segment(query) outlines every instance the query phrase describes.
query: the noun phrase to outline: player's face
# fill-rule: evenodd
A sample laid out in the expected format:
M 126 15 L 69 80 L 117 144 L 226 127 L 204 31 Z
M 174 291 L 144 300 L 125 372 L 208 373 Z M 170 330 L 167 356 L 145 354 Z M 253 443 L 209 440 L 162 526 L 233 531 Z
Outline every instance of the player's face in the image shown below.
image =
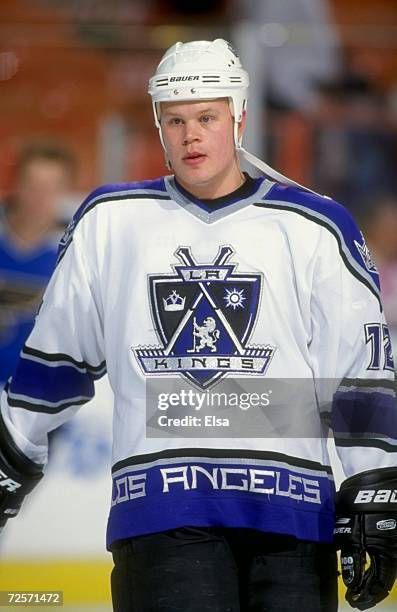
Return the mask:
M 226 195 L 239 187 L 244 180 L 234 146 L 233 131 L 234 122 L 227 99 L 216 99 L 218 100 L 161 103 L 161 125 L 164 142 L 172 168 L 179 183 L 192 194 L 202 198 L 213 198 Z M 240 132 L 244 126 L 244 120 L 240 126 Z

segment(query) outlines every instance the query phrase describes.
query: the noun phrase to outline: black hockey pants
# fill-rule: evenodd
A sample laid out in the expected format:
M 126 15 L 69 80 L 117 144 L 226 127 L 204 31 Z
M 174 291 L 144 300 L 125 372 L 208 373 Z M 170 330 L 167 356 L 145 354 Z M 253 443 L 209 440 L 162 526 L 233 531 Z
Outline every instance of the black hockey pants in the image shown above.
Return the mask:
M 115 564 L 111 578 L 113 606 L 114 612 L 294 612 L 300 610 L 307 612 L 337 612 L 337 578 L 336 555 L 330 545 L 302 542 L 286 536 L 277 536 L 246 529 L 204 528 L 189 527 L 117 542 L 112 552 Z

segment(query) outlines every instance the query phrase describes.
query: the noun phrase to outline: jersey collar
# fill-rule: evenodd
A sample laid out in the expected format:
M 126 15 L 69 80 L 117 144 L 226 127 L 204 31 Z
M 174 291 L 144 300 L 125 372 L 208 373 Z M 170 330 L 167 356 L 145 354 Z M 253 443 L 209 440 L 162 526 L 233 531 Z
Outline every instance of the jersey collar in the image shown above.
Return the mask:
M 206 223 L 210 224 L 262 199 L 274 184 L 263 177 L 257 178 L 253 178 L 244 173 L 247 178 L 244 184 L 234 191 L 226 196 L 213 199 L 200 199 L 191 194 L 181 186 L 173 175 L 165 177 L 165 186 L 168 193 L 173 200 L 188 212 Z

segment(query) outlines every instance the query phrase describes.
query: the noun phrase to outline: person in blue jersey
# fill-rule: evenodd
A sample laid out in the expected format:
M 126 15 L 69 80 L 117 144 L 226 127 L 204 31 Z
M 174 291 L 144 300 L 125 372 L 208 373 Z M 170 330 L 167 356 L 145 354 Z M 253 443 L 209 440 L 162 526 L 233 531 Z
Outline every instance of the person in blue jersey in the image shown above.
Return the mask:
M 116 612 L 227 612 L 291 612 L 301 605 L 309 612 L 337 611 L 337 546 L 340 550 L 347 600 L 355 608 L 366 610 L 387 597 L 393 586 L 397 567 L 397 410 L 390 336 L 383 312 L 377 270 L 362 234 L 345 207 L 288 179 L 242 148 L 249 80 L 232 45 L 222 39 L 175 44 L 166 52 L 149 84 L 155 120 L 171 174 L 155 180 L 102 186 L 89 195 L 75 214 L 60 243 L 57 263 L 32 331 L 23 348 L 15 373 L 1 395 L 0 446 L 0 525 L 17 514 L 24 498 L 42 478 L 48 455 L 47 435 L 94 395 L 94 381 L 107 373 L 114 393 L 112 495 L 107 531 L 107 547 L 115 559 L 111 577 L 113 608 Z M 331 430 L 347 478 L 336 493 L 326 438 Z M 241 170 L 240 156 L 267 176 L 254 179 Z
M 0 386 L 4 385 L 13 372 L 21 349 L 33 326 L 34 318 L 46 285 L 55 267 L 57 248 L 62 227 L 60 206 L 64 198 L 68 195 L 73 184 L 75 172 L 75 160 L 69 149 L 51 141 L 38 140 L 27 143 L 22 149 L 16 163 L 15 185 L 12 194 L 2 204 L 0 210 Z

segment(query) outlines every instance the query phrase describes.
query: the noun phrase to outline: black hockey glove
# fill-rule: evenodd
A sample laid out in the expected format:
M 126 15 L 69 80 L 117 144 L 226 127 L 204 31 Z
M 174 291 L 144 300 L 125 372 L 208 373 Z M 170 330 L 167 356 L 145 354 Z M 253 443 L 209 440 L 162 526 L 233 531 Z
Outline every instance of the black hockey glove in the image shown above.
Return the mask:
M 346 599 L 351 606 L 360 610 L 369 609 L 387 597 L 393 586 L 397 573 L 397 468 L 385 468 L 363 472 L 344 481 L 337 496 L 336 507 L 337 514 L 335 532 L 336 546 L 341 549 L 342 578 L 347 588 Z M 367 555 L 369 559 L 369 564 L 366 568 Z
M 23 499 L 35 486 L 39 482 L 43 475 L 42 466 L 32 461 L 23 454 L 15 444 L 5 425 L 0 412 L 0 532 L 1 532 L 7 520 L 17 515 L 21 506 Z

